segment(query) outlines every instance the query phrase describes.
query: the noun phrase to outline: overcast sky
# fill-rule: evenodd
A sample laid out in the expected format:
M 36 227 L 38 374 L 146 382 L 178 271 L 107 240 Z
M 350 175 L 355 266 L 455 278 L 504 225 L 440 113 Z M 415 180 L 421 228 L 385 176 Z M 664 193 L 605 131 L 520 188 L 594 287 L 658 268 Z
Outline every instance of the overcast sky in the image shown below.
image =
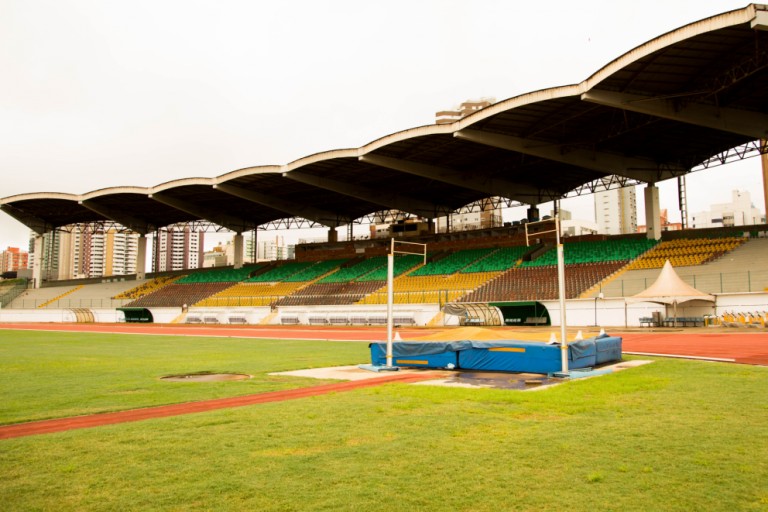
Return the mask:
M 719 0 L 571 1 L 528 2 L 483 0 L 291 1 L 221 0 L 216 2 L 189 0 L 0 0 L 0 173 L 0 197 L 42 191 L 80 193 L 120 185 L 149 186 L 184 177 L 211 177 L 244 167 L 286 163 L 316 152 L 359 146 L 393 132 L 434 122 L 434 113 L 470 98 L 495 97 L 498 101 L 543 88 L 578 83 L 631 48 L 685 24 L 746 5 L 741 2 Z M 688 177 L 689 213 L 704 210 L 711 204 L 730 202 L 732 189 L 750 190 L 754 204 L 764 212 L 758 158 Z M 28 228 L 0 212 L 0 246 L 27 246 Z M 661 206 L 679 219 L 674 180 L 661 186 Z M 591 196 L 562 204 L 580 218 L 591 218 Z

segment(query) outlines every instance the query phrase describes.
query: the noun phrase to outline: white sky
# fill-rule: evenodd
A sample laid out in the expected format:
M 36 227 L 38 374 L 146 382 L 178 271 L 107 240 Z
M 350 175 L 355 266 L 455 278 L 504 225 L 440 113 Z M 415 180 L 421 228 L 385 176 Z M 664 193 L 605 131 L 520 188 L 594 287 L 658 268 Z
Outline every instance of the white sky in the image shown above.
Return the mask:
M 150 186 L 188 176 L 210 177 L 253 165 L 283 164 L 319 151 L 356 147 L 393 132 L 434 122 L 434 113 L 470 98 L 489 96 L 501 100 L 543 88 L 578 83 L 621 54 L 661 34 L 696 20 L 747 5 L 733 0 L 572 1 L 518 2 L 499 0 L 278 1 L 232 0 L 133 0 L 129 2 L 94 0 L 0 0 L 0 162 L 0 197 L 42 191 L 78 193 L 119 185 Z M 706 210 L 710 204 L 730 202 L 732 189 L 750 190 L 754 205 L 764 211 L 758 158 L 714 170 L 696 173 L 688 177 L 689 213 Z M 0 212 L 0 246 L 27 246 L 29 229 Z M 662 208 L 669 208 L 672 219 L 679 218 L 674 180 L 660 184 Z M 563 201 L 577 218 L 592 219 L 592 197 Z

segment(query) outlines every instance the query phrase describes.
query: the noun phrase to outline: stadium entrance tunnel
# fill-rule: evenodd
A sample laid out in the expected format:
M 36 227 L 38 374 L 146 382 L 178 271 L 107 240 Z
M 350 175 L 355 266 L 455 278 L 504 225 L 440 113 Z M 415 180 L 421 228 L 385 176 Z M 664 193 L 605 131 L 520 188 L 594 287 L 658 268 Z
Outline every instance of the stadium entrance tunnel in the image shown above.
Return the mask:
M 489 303 L 489 305 L 498 308 L 503 316 L 504 325 L 520 326 L 525 325 L 536 325 L 547 326 L 551 325 L 551 319 L 548 311 L 545 306 L 539 302 L 533 301 L 522 301 L 520 302 L 499 302 Z
M 443 313 L 459 317 L 459 324 L 463 326 L 501 326 L 503 319 L 502 313 L 497 307 L 484 303 L 448 303 L 443 308 Z
M 127 323 L 153 323 L 153 316 L 150 310 L 146 308 L 133 307 L 121 307 L 116 310 L 121 311 L 124 313 L 125 321 Z
M 95 323 L 95 318 L 92 310 L 85 308 L 74 308 L 70 310 L 75 318 L 76 323 Z

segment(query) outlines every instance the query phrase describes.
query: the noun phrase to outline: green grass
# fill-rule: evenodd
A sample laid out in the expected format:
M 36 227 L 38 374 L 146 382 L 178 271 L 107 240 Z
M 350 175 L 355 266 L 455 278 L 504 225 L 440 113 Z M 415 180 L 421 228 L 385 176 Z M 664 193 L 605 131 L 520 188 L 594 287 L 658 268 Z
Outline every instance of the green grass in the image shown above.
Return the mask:
M 0 330 L 0 424 L 104 412 L 156 405 L 241 395 L 294 388 L 318 383 L 315 379 L 300 379 L 266 375 L 270 372 L 366 362 L 367 346 L 360 343 L 338 342 L 312 342 L 289 340 L 260 340 L 237 338 L 207 338 L 180 336 L 125 335 L 82 333 L 62 333 Z M 243 381 L 210 383 L 173 383 L 159 380 L 161 376 L 194 373 L 203 371 L 244 373 L 254 375 L 253 379 Z
M 652 364 L 599 378 L 573 381 L 554 388 L 532 392 L 446 388 L 396 384 L 310 398 L 75 431 L 0 441 L 0 500 L 6 510 L 269 510 L 386 511 L 617 510 L 768 510 L 768 400 L 768 368 L 677 360 L 658 360 Z M 53 390 L 58 373 L 75 382 L 92 369 L 89 357 L 110 357 L 102 342 L 135 348 L 112 349 L 132 364 L 111 366 L 116 380 L 128 383 L 145 364 L 149 376 L 180 371 L 161 364 L 165 358 L 202 369 L 222 365 L 263 377 L 271 364 L 277 369 L 305 367 L 307 348 L 320 351 L 316 358 L 343 363 L 357 362 L 366 349 L 365 344 L 171 338 L 47 335 L 51 341 L 30 339 L 18 344 L 3 336 L 0 370 L 33 368 L 38 355 L 55 375 L 39 391 L 57 396 L 55 402 L 90 402 L 77 389 Z M 240 381 L 220 386 L 216 395 L 241 394 Z M 2 380 L 2 395 L 16 400 L 16 386 Z M 177 394 L 157 391 L 151 396 L 177 401 Z M 203 368 L 194 365 L 207 355 L 217 360 Z M 237 361 L 241 355 L 259 356 L 260 362 Z M 36 398 L 37 407 L 48 407 L 48 398 Z M 182 349 L 195 357 L 169 354 Z M 281 381 L 279 385 L 300 385 L 300 381 Z M 92 354 L 77 361 L 76 353 Z M 152 346 L 154 357 L 143 357 Z M 56 359 L 69 360 L 57 368 Z

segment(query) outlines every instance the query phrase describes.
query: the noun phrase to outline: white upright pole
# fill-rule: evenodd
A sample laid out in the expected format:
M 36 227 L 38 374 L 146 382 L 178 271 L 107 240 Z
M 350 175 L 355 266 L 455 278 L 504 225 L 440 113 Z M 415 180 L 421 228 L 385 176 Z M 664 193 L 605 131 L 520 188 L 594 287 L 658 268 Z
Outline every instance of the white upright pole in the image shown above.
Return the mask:
M 393 366 L 393 345 L 393 284 L 394 262 L 394 237 L 391 241 L 391 245 L 390 250 L 387 256 L 387 343 L 386 364 L 389 368 Z
M 556 232 L 558 275 L 559 300 L 560 306 L 561 328 L 561 351 L 562 373 L 568 373 L 568 347 L 566 339 L 566 319 L 565 296 L 564 261 L 563 246 L 560 240 L 560 232 L 559 209 L 555 218 Z

